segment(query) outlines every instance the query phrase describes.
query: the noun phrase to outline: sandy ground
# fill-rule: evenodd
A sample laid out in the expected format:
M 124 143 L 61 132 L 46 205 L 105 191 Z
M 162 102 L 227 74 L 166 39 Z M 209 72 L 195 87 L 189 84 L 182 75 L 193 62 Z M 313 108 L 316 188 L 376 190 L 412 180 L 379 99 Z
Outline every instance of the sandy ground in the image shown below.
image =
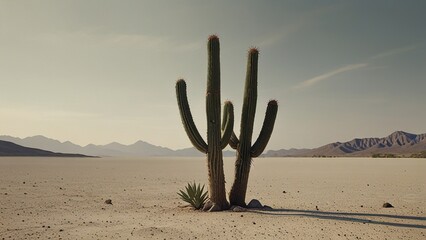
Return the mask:
M 100 159 L 44 158 L 0 158 L 0 239 L 290 239 L 426 239 L 426 159 L 362 159 L 344 158 L 322 159 L 255 159 L 250 178 L 248 198 L 258 198 L 262 203 L 274 207 L 274 211 L 228 212 L 206 213 L 178 207 L 184 205 L 175 192 L 190 181 L 206 183 L 206 164 L 203 158 L 178 158 L 122 159 L 105 158 Z M 226 160 L 227 190 L 233 179 L 233 159 Z M 383 202 L 390 202 L 396 208 L 382 208 Z M 112 199 L 112 205 L 104 204 L 105 199 Z

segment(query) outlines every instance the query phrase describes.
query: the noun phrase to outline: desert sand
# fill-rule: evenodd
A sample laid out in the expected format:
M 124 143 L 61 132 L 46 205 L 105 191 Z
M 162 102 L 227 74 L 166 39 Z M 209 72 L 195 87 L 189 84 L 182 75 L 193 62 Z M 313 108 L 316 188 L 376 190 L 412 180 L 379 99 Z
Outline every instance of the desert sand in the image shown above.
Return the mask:
M 130 159 L 108 158 L 93 159 L 73 158 L 4 158 L 0 159 L 0 239 L 292 239 L 426 239 L 426 161 L 422 159 L 389 159 L 343 158 L 320 159 L 306 158 L 257 158 L 252 166 L 247 199 L 257 198 L 264 204 L 274 207 L 272 211 L 226 212 L 206 213 L 183 207 L 185 203 L 180 200 L 176 192 L 191 181 L 207 183 L 205 159 L 201 158 L 162 158 Z M 225 158 L 225 171 L 228 190 L 233 180 L 233 158 Z M 382 208 L 384 202 L 390 202 L 395 208 Z M 105 204 L 106 199 L 112 199 L 112 205 Z

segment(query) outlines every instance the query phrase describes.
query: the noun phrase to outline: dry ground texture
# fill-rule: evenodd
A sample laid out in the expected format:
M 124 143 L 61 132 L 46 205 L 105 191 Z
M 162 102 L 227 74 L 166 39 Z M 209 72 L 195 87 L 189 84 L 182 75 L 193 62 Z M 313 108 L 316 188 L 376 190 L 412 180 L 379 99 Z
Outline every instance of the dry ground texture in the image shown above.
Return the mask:
M 111 158 L 91 159 L 67 158 L 0 158 L 0 239 L 291 239 L 426 239 L 426 161 L 422 159 L 378 159 L 344 158 L 321 159 L 297 158 L 260 158 L 255 160 L 249 183 L 248 198 L 258 198 L 262 203 L 274 207 L 273 211 L 227 212 L 204 213 L 180 207 L 184 205 L 175 192 L 191 181 L 206 183 L 206 161 L 201 158 L 170 158 L 124 159 Z M 225 169 L 228 190 L 233 179 L 233 159 L 227 157 Z M 383 202 L 390 202 L 396 208 L 382 208 Z M 111 199 L 113 204 L 105 204 L 105 199 Z

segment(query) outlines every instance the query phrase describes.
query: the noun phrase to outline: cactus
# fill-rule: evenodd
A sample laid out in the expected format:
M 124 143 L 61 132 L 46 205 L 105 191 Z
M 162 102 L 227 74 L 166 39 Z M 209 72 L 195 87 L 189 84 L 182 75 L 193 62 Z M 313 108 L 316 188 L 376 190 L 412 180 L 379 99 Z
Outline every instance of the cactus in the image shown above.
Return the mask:
M 225 180 L 223 168 L 223 159 L 222 150 L 227 146 L 232 134 L 234 121 L 233 106 L 231 102 L 227 101 L 224 106 L 223 123 L 222 127 L 223 131 L 221 136 L 221 126 L 220 111 L 221 107 L 220 92 L 220 61 L 219 56 L 220 50 L 218 37 L 213 35 L 208 38 L 208 70 L 207 83 L 206 104 L 207 126 L 207 144 L 203 139 L 199 133 L 194 123 L 188 103 L 186 91 L 186 82 L 182 79 L 178 80 L 176 84 L 176 91 L 178 104 L 183 125 L 188 136 L 195 148 L 202 152 L 207 154 L 208 175 L 209 187 L 209 201 L 205 205 L 204 210 L 216 211 L 219 210 L 224 210 L 229 208 L 229 204 L 226 198 L 225 184 Z
M 231 205 L 246 206 L 245 199 L 249 175 L 252 158 L 258 157 L 264 150 L 269 140 L 272 133 L 278 109 L 277 101 L 273 100 L 269 101 L 267 108 L 265 117 L 261 131 L 258 138 L 255 143 L 251 146 L 252 140 L 253 128 L 256 108 L 257 94 L 257 82 L 258 60 L 258 51 L 255 47 L 249 50 L 248 57 L 246 78 L 244 94 L 244 99 L 241 119 L 240 134 L 239 140 L 233 132 L 230 140 L 229 145 L 237 151 L 237 155 L 235 165 L 235 177 L 233 185 L 230 192 L 229 199 Z

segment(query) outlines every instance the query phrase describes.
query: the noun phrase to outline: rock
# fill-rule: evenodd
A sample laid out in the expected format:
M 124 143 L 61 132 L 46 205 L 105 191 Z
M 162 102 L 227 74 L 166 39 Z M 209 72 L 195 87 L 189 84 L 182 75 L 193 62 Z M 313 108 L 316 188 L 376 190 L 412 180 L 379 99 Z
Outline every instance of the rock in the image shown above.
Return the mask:
M 112 206 L 112 200 L 111 199 L 107 199 L 106 201 L 105 199 L 105 204 L 111 204 Z
M 243 212 L 247 211 L 247 209 L 239 206 L 232 206 L 231 209 L 233 212 Z
M 263 210 L 270 211 L 268 210 L 273 210 L 273 208 L 267 205 L 264 205 L 263 208 Z
M 386 201 L 383 205 L 383 208 L 393 208 L 395 207 L 391 204 L 387 202 Z
M 252 199 L 247 206 L 249 208 L 261 208 L 263 207 L 259 200 L 255 199 Z

